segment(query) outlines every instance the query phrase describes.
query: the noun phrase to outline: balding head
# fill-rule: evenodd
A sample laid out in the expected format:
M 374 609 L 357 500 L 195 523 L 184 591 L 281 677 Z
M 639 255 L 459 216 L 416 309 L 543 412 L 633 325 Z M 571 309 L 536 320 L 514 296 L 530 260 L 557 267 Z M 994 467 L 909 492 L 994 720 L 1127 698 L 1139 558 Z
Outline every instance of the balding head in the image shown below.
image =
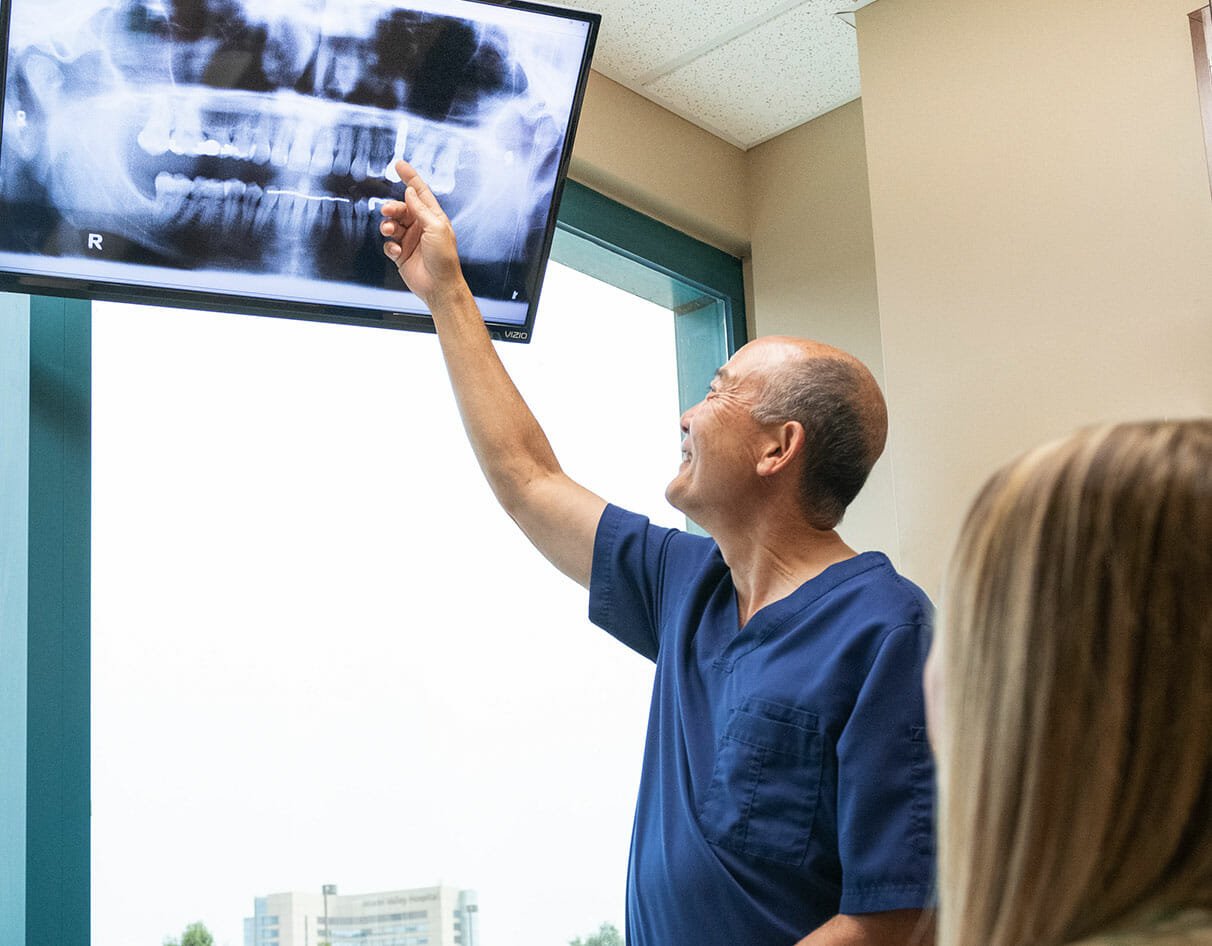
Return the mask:
M 801 477 L 801 504 L 810 523 L 816 528 L 831 529 L 841 521 L 844 511 L 857 494 L 883 450 L 887 433 L 887 411 L 882 393 L 870 371 L 852 355 L 822 343 L 784 336 L 765 337 L 750 343 L 763 363 L 763 383 L 753 415 L 759 423 L 799 422 L 805 430 L 804 462 Z

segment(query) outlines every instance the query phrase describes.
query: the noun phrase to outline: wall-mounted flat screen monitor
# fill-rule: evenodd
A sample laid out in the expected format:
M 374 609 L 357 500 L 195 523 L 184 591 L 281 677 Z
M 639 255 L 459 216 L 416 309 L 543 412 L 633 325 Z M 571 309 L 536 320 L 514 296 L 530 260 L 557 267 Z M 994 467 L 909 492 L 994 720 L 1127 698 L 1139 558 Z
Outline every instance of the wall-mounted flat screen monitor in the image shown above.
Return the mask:
M 4 0 L 2 9 L 6 54 L 0 146 L 0 290 L 122 300 L 429 330 L 433 322 L 382 252 L 380 205 L 404 193 L 393 162 L 404 156 L 425 178 L 453 222 L 467 279 L 495 338 L 529 340 L 598 25 L 598 15 L 536 4 L 477 0 Z

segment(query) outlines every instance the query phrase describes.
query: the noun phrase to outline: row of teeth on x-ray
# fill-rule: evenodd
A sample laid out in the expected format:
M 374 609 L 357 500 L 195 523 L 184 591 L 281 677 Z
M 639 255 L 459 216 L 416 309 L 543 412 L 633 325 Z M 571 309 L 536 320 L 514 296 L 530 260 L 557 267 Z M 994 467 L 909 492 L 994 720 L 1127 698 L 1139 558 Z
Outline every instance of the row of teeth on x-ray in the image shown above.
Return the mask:
M 334 175 L 361 181 L 380 177 L 398 183 L 394 162 L 406 156 L 436 194 L 443 195 L 453 190 L 462 147 L 458 134 L 452 134 L 449 125 L 438 133 L 421 121 L 401 117 L 395 127 L 344 122 L 335 127 L 303 117 L 284 115 L 250 116 L 235 121 L 229 112 L 188 108 L 177 110 L 167 102 L 156 106 L 136 140 L 148 156 L 226 157 L 315 177 Z M 417 125 L 416 141 L 409 143 L 412 121 Z
M 372 224 L 377 224 L 379 208 L 386 198 L 353 199 L 313 196 L 274 186 L 263 187 L 238 180 L 223 181 L 162 172 L 155 178 L 156 214 L 163 221 L 172 220 L 181 225 L 200 223 L 209 225 L 220 224 L 228 238 L 241 229 L 254 233 L 267 229 L 286 228 L 289 232 L 300 233 L 321 228 L 337 229 L 347 244 L 356 244 Z

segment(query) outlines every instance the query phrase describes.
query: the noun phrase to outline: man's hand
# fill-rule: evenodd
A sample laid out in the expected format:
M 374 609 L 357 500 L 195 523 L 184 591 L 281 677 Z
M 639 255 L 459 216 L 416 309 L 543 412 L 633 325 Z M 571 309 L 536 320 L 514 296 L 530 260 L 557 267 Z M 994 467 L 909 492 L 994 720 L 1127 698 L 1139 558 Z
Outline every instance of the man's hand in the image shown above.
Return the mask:
M 384 252 L 394 262 L 407 287 L 432 310 L 441 297 L 452 292 L 462 292 L 466 289 L 459 260 L 455 235 L 449 221 L 432 192 L 419 175 L 406 161 L 396 161 L 396 171 L 407 186 L 404 201 L 389 201 L 380 207 L 384 219 L 380 225 L 380 232 L 385 237 Z

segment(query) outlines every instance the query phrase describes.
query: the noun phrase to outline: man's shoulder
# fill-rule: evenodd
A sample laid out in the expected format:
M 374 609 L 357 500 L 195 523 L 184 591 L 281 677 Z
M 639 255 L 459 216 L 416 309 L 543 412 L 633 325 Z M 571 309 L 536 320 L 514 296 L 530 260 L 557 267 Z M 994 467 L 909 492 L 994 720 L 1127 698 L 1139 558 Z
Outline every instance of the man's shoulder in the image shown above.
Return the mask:
M 664 555 L 673 555 L 677 560 L 690 559 L 700 561 L 714 557 L 719 558 L 718 546 L 712 538 L 673 527 L 662 526 L 652 523 L 648 517 L 613 504 L 608 504 L 599 522 L 594 544 L 614 545 L 620 542 L 640 540 L 650 545 L 660 546 Z
M 877 551 L 865 551 L 841 564 L 847 566 L 844 580 L 838 583 L 836 591 L 852 598 L 860 606 L 868 607 L 902 624 L 933 625 L 934 608 L 929 598 L 920 586 L 899 572 L 885 553 Z

